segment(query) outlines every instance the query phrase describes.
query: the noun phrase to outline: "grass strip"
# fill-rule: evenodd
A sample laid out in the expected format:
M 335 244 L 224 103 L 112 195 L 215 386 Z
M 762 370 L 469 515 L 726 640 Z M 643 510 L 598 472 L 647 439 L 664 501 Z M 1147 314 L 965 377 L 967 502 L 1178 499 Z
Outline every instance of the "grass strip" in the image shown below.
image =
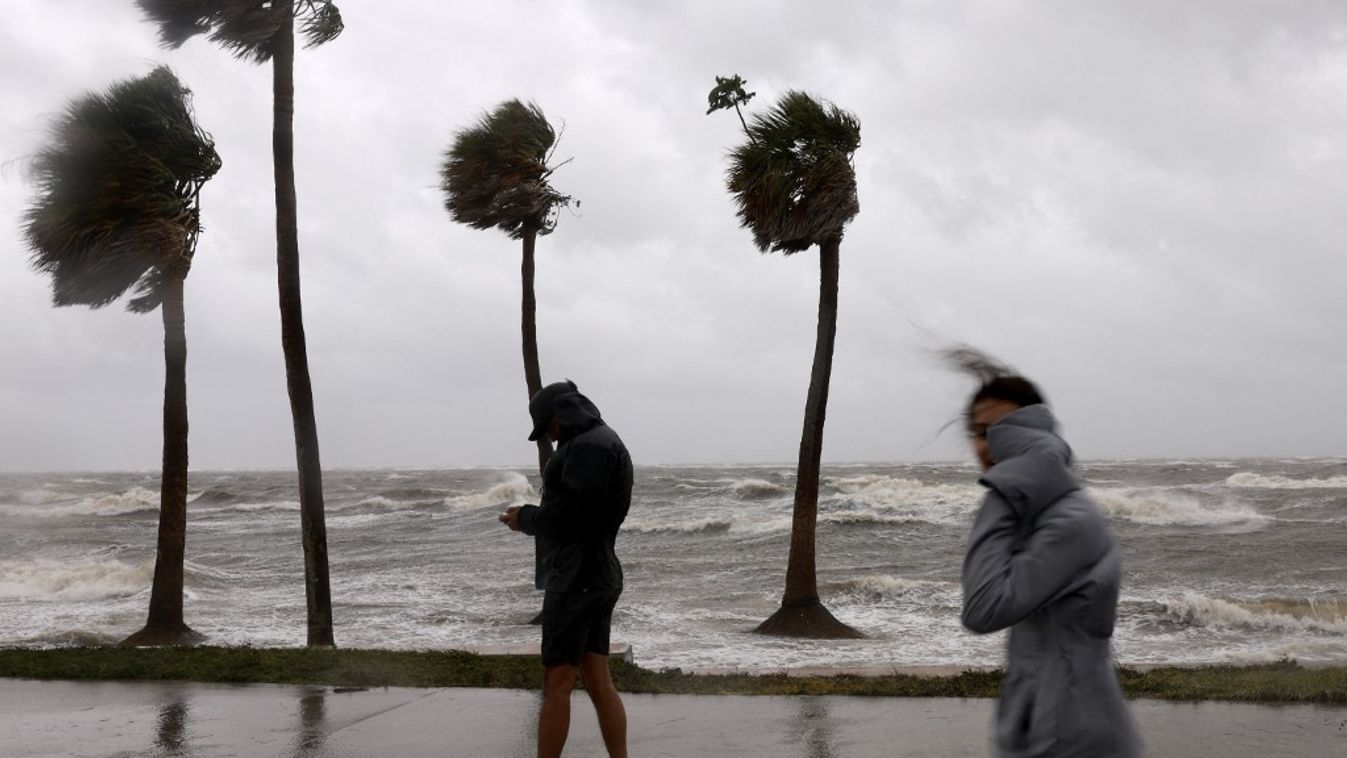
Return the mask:
M 537 656 L 481 655 L 458 651 L 394 651 L 390 650 L 217 647 L 147 648 L 85 647 L 48 649 L 0 648 L 0 677 L 75 680 L 166 680 L 229 683 L 311 684 L 344 687 L 467 687 L 538 689 L 542 676 Z M 825 695 L 980 698 L 998 696 L 1002 679 L 1001 672 L 966 672 L 951 676 L 920 676 L 898 673 L 876 676 L 799 676 L 780 674 L 691 674 L 676 670 L 652 671 L 614 658 L 611 673 L 620 691 L 634 693 L 721 695 Z M 1305 668 L 1290 660 L 1249 666 L 1164 667 L 1143 671 L 1125 668 L 1119 674 L 1128 696 L 1170 700 L 1347 704 L 1347 667 Z

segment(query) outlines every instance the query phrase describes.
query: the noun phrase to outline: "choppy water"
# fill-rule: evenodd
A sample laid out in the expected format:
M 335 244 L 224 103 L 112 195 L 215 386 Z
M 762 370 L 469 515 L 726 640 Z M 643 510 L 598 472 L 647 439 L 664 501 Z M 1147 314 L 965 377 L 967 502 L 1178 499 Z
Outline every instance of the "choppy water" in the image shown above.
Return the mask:
M 628 584 L 615 618 L 615 639 L 631 642 L 642 665 L 692 667 L 813 665 L 868 666 L 1000 662 L 1004 637 L 969 635 L 958 624 L 958 576 L 964 540 L 982 493 L 971 465 L 835 465 L 824 469 L 818 549 L 821 592 L 835 615 L 871 635 L 866 641 L 806 642 L 764 638 L 746 633 L 779 603 L 789 532 L 793 471 L 789 466 L 638 467 L 635 499 L 619 545 Z M 1288 656 L 1304 661 L 1347 661 L 1347 459 L 1095 462 L 1080 467 L 1122 544 L 1125 580 L 1115 647 L 1123 662 L 1260 661 Z M 535 501 L 535 481 L 522 470 L 328 471 L 325 476 L 337 641 L 347 647 L 439 648 L 535 642 L 539 631 L 525 623 L 541 604 L 532 586 L 531 542 L 494 522 L 503 506 Z M 143 623 L 154 556 L 158 481 L 155 473 L 0 474 L 0 645 L 61 645 L 115 642 Z M 217 644 L 300 645 L 304 641 L 302 568 L 293 472 L 194 472 L 188 531 L 187 621 Z

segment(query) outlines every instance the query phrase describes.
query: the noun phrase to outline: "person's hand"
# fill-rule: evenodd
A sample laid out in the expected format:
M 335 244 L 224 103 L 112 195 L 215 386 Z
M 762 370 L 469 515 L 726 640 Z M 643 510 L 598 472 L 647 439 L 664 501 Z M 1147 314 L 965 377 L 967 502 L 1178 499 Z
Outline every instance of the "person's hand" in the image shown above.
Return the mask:
M 511 506 L 498 516 L 498 520 L 505 525 L 511 530 L 517 532 L 521 530 L 519 519 L 520 506 Z

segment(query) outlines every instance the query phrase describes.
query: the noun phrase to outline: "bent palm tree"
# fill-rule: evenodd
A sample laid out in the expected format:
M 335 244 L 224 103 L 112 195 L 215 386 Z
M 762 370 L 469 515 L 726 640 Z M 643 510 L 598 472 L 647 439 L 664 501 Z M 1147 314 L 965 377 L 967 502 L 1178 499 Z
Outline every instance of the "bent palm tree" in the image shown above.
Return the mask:
M 183 287 L 194 254 L 199 230 L 199 192 L 222 165 L 211 138 L 196 125 L 190 106 L 190 92 L 167 67 L 159 67 L 146 76 L 117 83 L 105 94 L 89 94 L 73 102 L 57 120 L 50 143 L 35 157 L 32 168 L 38 197 L 26 214 L 24 231 L 34 267 L 52 277 L 54 305 L 102 307 L 134 290 L 127 309 L 144 314 L 162 306 L 165 370 L 161 496 L 156 558 L 147 621 L 125 644 L 160 645 L 192 643 L 203 638 L 184 623 L 183 596 L 188 464 L 188 427 L 185 366 L 186 362 Z
M 160 26 L 161 40 L 167 47 L 177 47 L 196 34 L 204 34 L 239 58 L 273 65 L 273 136 L 279 300 L 283 349 L 296 446 L 306 583 L 307 641 L 310 646 L 334 646 L 321 468 L 311 382 L 308 367 L 301 301 L 294 161 L 294 41 L 296 20 L 311 47 L 333 40 L 344 30 L 340 12 L 331 0 L 136 0 L 146 15 Z
M 788 255 L 820 246 L 821 276 L 817 337 L 800 445 L 786 586 L 780 608 L 754 631 L 785 636 L 830 638 L 863 636 L 838 620 L 821 603 L 817 589 L 815 543 L 821 451 L 836 327 L 839 254 L 844 228 L 859 211 L 852 156 L 860 143 L 860 123 L 853 115 L 834 106 L 822 104 L 805 93 L 791 91 L 766 113 L 754 117 L 745 130 L 749 140 L 732 151 L 727 185 L 735 200 L 741 225 L 750 230 L 761 252 L 776 251 Z M 746 97 L 724 96 L 718 106 L 712 90 L 712 111 L 746 102 Z M 718 80 L 718 88 L 743 84 L 742 80 Z
M 537 237 L 554 231 L 559 209 L 568 205 L 573 198 L 556 192 L 546 181 L 555 168 L 547 166 L 557 135 L 539 107 L 512 98 L 484 116 L 476 124 L 457 133 L 445 155 L 441 175 L 446 207 L 454 221 L 479 229 L 499 228 L 512 239 L 522 240 L 522 347 L 527 390 L 530 398 L 542 388 L 536 333 L 534 281 L 534 255 Z M 537 441 L 540 473 L 544 470 L 553 449 L 545 434 Z

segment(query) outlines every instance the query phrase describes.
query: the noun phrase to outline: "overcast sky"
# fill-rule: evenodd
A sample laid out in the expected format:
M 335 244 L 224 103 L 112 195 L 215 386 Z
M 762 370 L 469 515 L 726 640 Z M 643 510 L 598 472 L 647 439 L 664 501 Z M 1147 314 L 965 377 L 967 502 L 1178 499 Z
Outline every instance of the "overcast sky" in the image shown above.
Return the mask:
M 505 98 L 534 99 L 563 131 L 555 187 L 582 200 L 537 247 L 538 332 L 544 380 L 571 377 L 594 399 L 641 463 L 794 461 L 817 318 L 818 253 L 760 255 L 737 223 L 723 182 L 727 150 L 743 137 L 733 113 L 703 114 L 715 74 L 741 73 L 758 94 L 750 114 L 794 87 L 832 101 L 860 117 L 863 143 L 856 157 L 861 210 L 842 242 L 839 327 L 824 453 L 826 462 L 949 459 L 967 455 L 956 429 L 940 433 L 972 387 L 931 359 L 930 348 L 965 341 L 995 354 L 1042 385 L 1082 458 L 1347 455 L 1347 212 L 1347 3 L 1280 0 L 725 2 L 345 0 L 343 36 L 298 56 L 296 138 L 304 308 L 323 462 L 327 467 L 526 464 L 532 459 L 519 340 L 519 245 L 502 234 L 454 225 L 444 210 L 436 172 L 451 135 Z M 194 91 L 198 121 L 214 135 L 224 166 L 203 192 L 204 229 L 186 291 L 193 468 L 285 468 L 295 463 L 276 308 L 270 141 L 270 68 L 239 62 L 201 37 L 169 52 L 130 0 L 0 0 L 0 413 L 0 470 L 157 469 L 161 445 L 162 329 L 158 314 L 51 307 L 49 281 L 30 270 L 18 221 L 32 194 L 23 167 L 68 99 L 167 62 Z

